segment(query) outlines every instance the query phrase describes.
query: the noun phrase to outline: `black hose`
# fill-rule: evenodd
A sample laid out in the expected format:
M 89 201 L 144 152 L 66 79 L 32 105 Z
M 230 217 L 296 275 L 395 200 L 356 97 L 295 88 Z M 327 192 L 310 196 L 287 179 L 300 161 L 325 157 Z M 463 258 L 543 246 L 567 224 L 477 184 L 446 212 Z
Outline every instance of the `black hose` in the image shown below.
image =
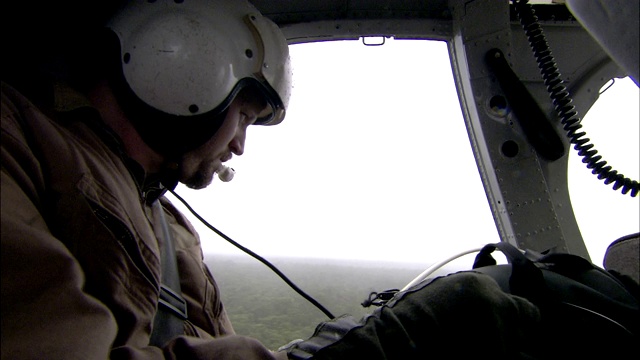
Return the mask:
M 316 300 L 302 290 L 277 268 L 267 260 L 256 253 L 238 243 L 216 228 L 211 225 L 194 210 L 185 200 L 172 190 L 169 190 L 173 195 L 187 207 L 187 209 L 207 227 L 239 249 L 261 262 L 274 272 L 295 291 L 304 298 L 315 306 L 330 319 L 334 319 L 335 317 L 332 313 Z

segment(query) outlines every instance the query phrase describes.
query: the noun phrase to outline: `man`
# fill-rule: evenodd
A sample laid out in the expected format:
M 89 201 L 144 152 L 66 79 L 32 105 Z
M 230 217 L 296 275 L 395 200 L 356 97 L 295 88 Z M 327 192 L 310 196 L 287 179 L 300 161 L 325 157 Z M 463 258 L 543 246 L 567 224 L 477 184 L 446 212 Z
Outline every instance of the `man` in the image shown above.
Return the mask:
M 320 325 L 311 339 L 295 343 L 279 353 L 271 351 L 254 339 L 236 335 L 222 305 L 215 282 L 203 262 L 199 239 L 189 223 L 162 194 L 181 182 L 193 188 L 205 188 L 230 157 L 242 155 L 248 125 L 275 125 L 284 119 L 291 86 L 287 43 L 277 27 L 249 4 L 241 1 L 131 1 L 107 21 L 106 32 L 46 63 L 49 76 L 23 82 L 19 75 L 3 73 L 2 105 L 2 358 L 95 359 L 214 359 L 329 358 L 422 358 L 427 354 L 487 354 L 480 345 L 489 339 L 500 339 L 490 353 L 504 359 L 520 353 L 520 341 L 537 322 L 538 310 L 528 301 L 505 294 L 486 276 L 461 274 L 422 284 L 361 322 L 345 316 Z M 478 320 L 489 330 L 474 335 L 470 328 L 459 327 Z M 478 353 L 454 346 L 460 341 L 478 347 Z M 465 338 L 452 338 L 455 333 L 465 334 Z

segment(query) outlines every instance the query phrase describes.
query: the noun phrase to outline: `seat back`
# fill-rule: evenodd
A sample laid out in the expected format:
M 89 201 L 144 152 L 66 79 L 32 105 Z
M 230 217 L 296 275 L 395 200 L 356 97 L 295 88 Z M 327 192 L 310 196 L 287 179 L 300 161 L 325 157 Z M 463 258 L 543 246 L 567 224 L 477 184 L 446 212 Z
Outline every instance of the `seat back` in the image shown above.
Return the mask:
M 606 270 L 629 278 L 635 281 L 635 283 L 640 285 L 640 233 L 635 233 L 619 238 L 610 244 L 604 256 L 603 265 Z

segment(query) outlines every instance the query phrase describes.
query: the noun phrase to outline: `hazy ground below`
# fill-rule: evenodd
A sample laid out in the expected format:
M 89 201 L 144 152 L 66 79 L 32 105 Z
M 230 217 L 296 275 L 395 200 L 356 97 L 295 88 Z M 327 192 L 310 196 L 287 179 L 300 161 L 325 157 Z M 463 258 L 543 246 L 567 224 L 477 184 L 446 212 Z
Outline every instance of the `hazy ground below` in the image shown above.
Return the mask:
M 328 319 L 323 313 L 293 290 L 265 265 L 248 256 L 212 255 L 206 257 L 206 261 L 221 290 L 223 301 L 237 333 L 257 338 L 270 348 L 274 349 L 295 339 L 309 337 L 319 323 Z M 360 305 L 373 292 L 381 292 L 389 289 L 402 288 L 426 269 L 428 265 L 338 260 L 303 259 L 298 258 L 280 258 L 269 260 L 294 282 L 300 288 L 319 302 L 336 316 L 350 314 L 358 318 L 372 311 L 374 307 L 364 308 Z

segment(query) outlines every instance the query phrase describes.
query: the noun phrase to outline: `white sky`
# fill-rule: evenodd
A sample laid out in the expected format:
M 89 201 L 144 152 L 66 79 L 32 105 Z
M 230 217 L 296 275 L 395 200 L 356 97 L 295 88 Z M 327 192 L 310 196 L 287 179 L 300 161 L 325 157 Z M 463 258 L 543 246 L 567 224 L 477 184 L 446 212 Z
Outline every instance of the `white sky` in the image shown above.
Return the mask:
M 365 46 L 359 41 L 351 41 L 294 45 L 290 47 L 294 73 L 294 88 L 286 120 L 276 127 L 250 127 L 244 155 L 228 162 L 237 172 L 233 181 L 226 183 L 216 181 L 206 189 L 194 191 L 180 185 L 176 191 L 209 222 L 241 244 L 266 257 L 288 256 L 416 262 L 428 265 L 457 253 L 499 240 L 469 143 L 454 84 L 445 42 L 415 41 L 395 41 L 388 39 L 383 46 Z M 622 195 L 593 176 L 575 156 L 570 156 L 571 196 L 581 229 L 594 262 L 599 265 L 607 245 L 618 237 L 639 230 L 640 199 Z M 598 102 L 612 98 L 624 103 L 626 111 L 612 114 L 611 106 L 595 120 L 590 120 L 600 103 L 583 119 L 583 125 L 596 147 L 613 166 L 634 179 L 639 179 L 638 87 L 626 78 L 606 92 Z M 194 219 L 206 253 L 241 253 Z M 586 186 L 579 189 L 574 183 Z

